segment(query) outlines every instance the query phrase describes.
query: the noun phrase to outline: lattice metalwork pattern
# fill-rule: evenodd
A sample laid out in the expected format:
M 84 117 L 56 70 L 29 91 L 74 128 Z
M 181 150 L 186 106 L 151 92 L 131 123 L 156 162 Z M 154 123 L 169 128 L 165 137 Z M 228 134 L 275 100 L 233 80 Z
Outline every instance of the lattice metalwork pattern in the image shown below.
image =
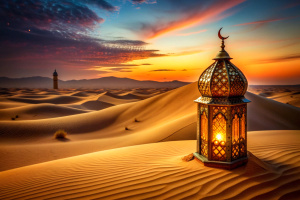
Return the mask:
M 222 97 L 229 96 L 229 89 L 228 76 L 227 71 L 225 65 L 223 61 L 218 61 L 215 69 L 212 76 L 211 87 L 211 92 L 213 97 Z
M 216 64 L 216 62 L 214 63 L 203 72 L 199 78 L 198 83 L 198 88 L 202 96 L 211 96 L 210 85 L 211 76 L 213 71 Z
M 240 156 L 239 157 L 240 153 L 240 148 L 239 143 L 235 142 L 232 144 L 232 160 L 235 160 L 239 158 Z
M 225 113 L 227 113 L 228 107 L 224 106 L 214 106 L 212 107 L 213 111 L 213 118 L 215 118 L 218 113 L 220 113 L 224 115 L 224 116 L 228 115 Z
M 246 93 L 244 93 L 244 89 L 246 85 L 246 83 L 243 77 L 245 77 L 244 76 L 241 71 L 232 65 L 230 61 L 225 61 L 228 70 L 230 85 L 230 92 L 229 96 L 242 96 Z
M 212 159 L 214 160 L 221 161 L 225 161 L 226 159 L 226 145 L 225 147 L 226 141 L 226 120 L 223 114 L 220 113 L 216 115 L 213 120 L 213 124 L 212 129 L 213 129 L 212 146 Z M 223 108 L 222 106 L 221 109 Z
M 239 70 L 239 68 L 234 65 L 234 64 L 229 61 L 228 61 L 232 67 L 233 66 L 239 73 L 241 78 L 242 78 L 244 85 L 244 91 L 242 93 L 243 95 L 242 96 L 246 93 L 248 85 L 248 82 L 245 76 L 242 72 L 243 71 Z
M 220 145 L 221 144 L 217 145 L 212 145 L 212 160 L 219 161 L 226 161 L 226 146 L 224 145 Z
M 245 116 L 246 112 L 246 106 L 245 104 L 243 105 L 235 106 L 231 107 L 231 114 L 232 118 L 236 118 L 235 117 L 236 114 L 238 118 L 241 118 L 244 113 Z
M 244 139 L 243 141 L 241 138 L 239 145 L 240 152 L 239 153 L 239 157 L 241 158 L 242 157 L 246 157 L 247 155 L 246 147 L 246 143 Z
M 232 146 L 232 160 L 234 160 L 247 156 L 246 147 L 246 143 L 245 139 L 241 138 L 238 141 L 233 143 Z

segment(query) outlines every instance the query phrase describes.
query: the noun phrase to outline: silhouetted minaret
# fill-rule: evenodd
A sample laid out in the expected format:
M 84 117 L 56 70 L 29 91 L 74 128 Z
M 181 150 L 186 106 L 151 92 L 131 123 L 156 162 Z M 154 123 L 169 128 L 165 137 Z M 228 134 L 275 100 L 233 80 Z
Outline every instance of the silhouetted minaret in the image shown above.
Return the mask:
M 53 89 L 58 89 L 58 73 L 56 72 L 56 68 L 53 74 Z

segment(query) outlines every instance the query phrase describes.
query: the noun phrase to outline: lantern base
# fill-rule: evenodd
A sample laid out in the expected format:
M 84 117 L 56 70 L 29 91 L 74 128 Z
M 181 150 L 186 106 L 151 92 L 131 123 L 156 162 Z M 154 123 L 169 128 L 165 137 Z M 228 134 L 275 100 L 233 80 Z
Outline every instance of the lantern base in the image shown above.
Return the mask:
M 247 157 L 244 157 L 237 160 L 231 162 L 213 161 L 208 160 L 207 158 L 203 156 L 196 152 L 192 154 L 199 160 L 204 163 L 204 166 L 212 167 L 216 168 L 220 168 L 224 169 L 231 170 L 246 164 L 248 161 L 248 154 L 247 152 Z

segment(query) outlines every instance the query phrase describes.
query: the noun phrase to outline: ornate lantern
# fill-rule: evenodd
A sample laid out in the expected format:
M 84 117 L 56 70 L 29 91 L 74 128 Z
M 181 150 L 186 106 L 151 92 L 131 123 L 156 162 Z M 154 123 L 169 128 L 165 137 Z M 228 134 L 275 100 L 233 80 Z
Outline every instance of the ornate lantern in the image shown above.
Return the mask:
M 193 155 L 205 164 L 205 166 L 218 167 L 228 169 L 232 169 L 247 163 L 248 159 L 247 154 L 247 105 L 250 101 L 243 96 L 246 93 L 248 84 L 245 76 L 235 65 L 230 62 L 230 56 L 225 50 L 224 40 L 230 36 L 223 38 L 220 33 L 222 27 L 219 31 L 219 37 L 222 41 L 221 50 L 214 59 L 216 61 L 204 71 L 199 78 L 198 84 L 198 88 L 202 96 L 195 100 L 197 104 L 197 114 L 198 118 L 197 127 L 197 152 Z

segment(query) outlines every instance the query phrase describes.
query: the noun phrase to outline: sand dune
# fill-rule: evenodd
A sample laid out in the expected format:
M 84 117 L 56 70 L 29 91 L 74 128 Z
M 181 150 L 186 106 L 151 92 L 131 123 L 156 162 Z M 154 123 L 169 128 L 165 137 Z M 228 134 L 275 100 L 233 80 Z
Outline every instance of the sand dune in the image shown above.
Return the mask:
M 125 92 L 123 92 L 118 94 L 119 97 L 123 99 L 145 99 L 155 95 L 159 93 L 160 92 L 157 92 L 153 91 L 148 94 L 146 94 L 138 93 L 137 91 L 133 90 Z
M 47 95 L 18 95 L 13 97 L 24 98 L 37 99 L 42 98 L 46 98 L 49 96 Z
M 284 130 L 282 129 L 298 130 L 300 127 L 299 121 L 300 115 L 300 108 L 285 104 L 256 95 L 248 92 L 245 96 L 253 102 L 248 105 L 248 114 L 249 118 L 248 125 L 248 130 Z
M 27 103 L 19 103 L 8 101 L 4 102 L 0 102 L 0 109 L 14 108 L 17 107 L 28 105 Z
M 299 172 L 300 166 L 299 158 L 300 154 L 300 148 L 299 131 L 264 131 L 249 133 L 248 142 L 248 147 L 251 152 L 247 165 L 231 171 L 204 167 L 202 163 L 196 160 L 185 162 L 181 160 L 182 157 L 195 151 L 196 141 L 176 141 L 142 145 L 109 150 L 23 167 L 16 169 L 0 172 L 0 187 L 2 199 L 67 199 L 74 198 L 97 199 L 144 199 L 148 198 L 155 199 L 275 199 L 298 199 L 300 192 L 300 176 Z
M 76 92 L 70 95 L 71 96 L 76 96 L 81 97 L 85 97 L 90 96 L 85 92 Z
M 41 104 L 36 104 L 23 106 L 15 108 L 11 108 L 3 109 L 0 110 L 0 120 L 11 120 L 11 118 L 16 118 L 14 119 L 18 121 L 21 120 L 33 120 L 40 119 L 53 118 L 65 116 L 78 114 L 85 113 L 86 111 L 78 109 L 61 106 L 45 103 Z M 18 114 L 18 118 L 14 117 Z
M 197 83 L 188 85 L 141 101 L 122 104 L 110 107 L 102 110 L 56 118 L 22 121 L 10 121 L 0 122 L 0 135 L 3 155 L 1 155 L 4 164 L 0 167 L 2 171 L 9 169 L 46 161 L 102 150 L 133 145 L 165 141 L 177 140 L 196 139 L 196 104 L 192 101 L 199 97 L 199 93 L 197 90 Z M 249 104 L 248 115 L 248 130 L 270 130 L 279 129 L 283 130 L 290 129 L 299 130 L 299 108 L 284 104 L 262 97 L 247 92 L 247 97 L 253 102 Z M 69 142 L 58 142 L 53 139 L 53 133 L 59 129 L 67 130 Z M 88 101 L 86 98 L 82 102 L 93 101 L 92 99 L 105 99 L 110 103 L 119 99 L 104 94 L 100 94 L 91 97 Z M 19 157 L 22 155 L 22 162 L 11 161 L 11 159 Z M 47 144 L 47 148 L 42 148 L 36 146 L 37 142 L 40 144 Z M 39 155 L 43 155 L 44 151 L 44 155 L 39 161 L 35 158 Z M 15 146 L 7 145 L 7 143 L 16 145 Z M 23 146 L 25 141 L 27 146 Z M 99 102 L 95 102 L 97 106 Z
M 69 133 L 79 133 L 100 132 L 105 128 L 109 128 L 104 132 L 111 132 L 111 136 L 119 136 L 122 132 L 125 126 L 132 130 L 136 133 L 143 132 L 147 130 L 159 129 L 161 133 L 159 138 L 162 139 L 170 135 L 174 129 L 171 127 L 181 119 L 187 116 L 194 116 L 182 123 L 179 127 L 184 127 L 196 121 L 196 105 L 193 101 L 199 96 L 196 83 L 194 83 L 147 99 L 142 101 L 124 104 L 115 106 L 102 110 L 90 113 L 85 113 L 77 115 L 62 117 L 58 119 L 37 120 L 27 123 L 17 122 L 4 123 L 0 121 L 0 126 L 2 130 L 1 137 L 27 137 L 24 131 L 29 132 L 33 138 L 35 134 L 40 135 L 41 131 L 46 136 L 52 135 L 55 130 L 62 128 L 66 129 Z M 248 121 L 248 130 L 278 130 L 293 129 L 297 130 L 299 126 L 300 109 L 249 93 L 245 96 L 253 102 L 249 104 Z M 139 120 L 139 123 L 134 123 L 135 118 Z M 99 135 L 96 136 L 91 138 L 99 138 Z
M 300 85 L 293 85 L 289 86 L 250 86 L 248 91 L 252 92 L 261 96 L 266 97 L 270 99 L 276 100 L 276 101 L 295 106 L 300 108 Z
M 68 96 L 64 96 L 61 95 L 57 96 L 51 96 L 47 98 L 42 98 L 38 99 L 32 98 L 19 98 L 13 97 L 7 98 L 8 100 L 13 101 L 27 103 L 33 104 L 44 103 L 61 104 L 68 104 L 77 102 L 82 100 L 82 99 L 78 97 Z
M 120 97 L 120 96 L 107 92 L 105 93 L 98 98 L 97 100 L 100 101 L 108 103 L 115 105 L 118 105 L 126 103 L 135 102 L 139 100 L 140 99 L 125 99 Z
M 109 92 L 106 92 L 105 95 L 108 96 L 119 99 L 138 99 L 140 98 L 136 95 L 129 93 L 121 95 L 117 95 Z
M 130 93 L 125 95 L 120 96 L 121 99 L 143 99 L 143 97 L 133 94 Z
M 84 102 L 82 105 L 81 103 L 81 107 L 82 107 L 89 110 L 101 110 L 109 107 L 114 106 L 114 104 L 106 103 L 107 102 L 95 101 L 88 101 Z

